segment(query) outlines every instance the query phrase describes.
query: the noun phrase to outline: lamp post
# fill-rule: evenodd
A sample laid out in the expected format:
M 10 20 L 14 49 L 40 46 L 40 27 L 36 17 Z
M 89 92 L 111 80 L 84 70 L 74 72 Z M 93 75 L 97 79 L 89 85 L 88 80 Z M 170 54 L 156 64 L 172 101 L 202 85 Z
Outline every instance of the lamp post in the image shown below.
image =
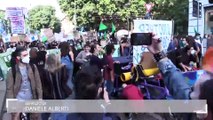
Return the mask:
M 77 26 L 76 15 L 76 0 L 74 2 L 74 14 L 73 18 L 75 27 L 74 26 L 75 31 Z
M 198 5 L 196 6 L 198 7 L 197 10 L 197 31 L 199 34 L 199 0 L 197 0 Z

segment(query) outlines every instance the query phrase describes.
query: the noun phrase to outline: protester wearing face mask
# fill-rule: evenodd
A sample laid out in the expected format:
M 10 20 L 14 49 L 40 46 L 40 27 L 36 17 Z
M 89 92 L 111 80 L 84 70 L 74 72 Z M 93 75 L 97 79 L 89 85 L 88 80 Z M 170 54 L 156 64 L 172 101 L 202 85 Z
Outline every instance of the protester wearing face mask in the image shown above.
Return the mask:
M 191 60 L 190 58 L 190 64 L 189 62 L 190 67 L 194 69 L 197 68 L 197 62 L 199 61 L 198 56 L 196 50 L 195 51 L 193 47 L 191 47 L 189 53 L 190 51 L 190 56 Z
M 193 48 L 192 46 L 190 49 L 189 45 L 188 47 L 186 47 L 180 51 L 178 58 L 178 64 L 180 69 L 185 72 L 190 71 L 191 71 L 193 67 L 194 69 L 196 65 L 194 63 L 198 62 L 197 61 L 197 57 L 196 52 Z M 193 62 L 193 66 L 192 65 Z
M 180 46 L 179 44 L 180 48 L 183 48 L 187 46 L 188 44 L 186 40 L 186 38 L 181 38 L 180 42 Z
M 16 48 L 16 43 L 10 43 L 9 48 L 8 47 L 7 52 L 14 52 Z
M 17 47 L 15 51 L 12 53 L 11 60 L 11 64 L 12 68 L 11 69 L 8 73 L 7 79 L 7 83 L 6 85 L 7 89 L 6 91 L 7 99 L 30 100 L 35 99 L 42 99 L 42 87 L 40 77 L 38 77 L 39 75 L 36 65 L 30 64 L 29 63 L 30 59 L 28 53 L 26 49 L 22 47 Z M 39 120 L 39 115 L 37 114 L 31 113 L 33 114 L 28 114 L 32 120 Z M 19 120 L 20 116 L 20 113 L 12 113 L 12 120 Z

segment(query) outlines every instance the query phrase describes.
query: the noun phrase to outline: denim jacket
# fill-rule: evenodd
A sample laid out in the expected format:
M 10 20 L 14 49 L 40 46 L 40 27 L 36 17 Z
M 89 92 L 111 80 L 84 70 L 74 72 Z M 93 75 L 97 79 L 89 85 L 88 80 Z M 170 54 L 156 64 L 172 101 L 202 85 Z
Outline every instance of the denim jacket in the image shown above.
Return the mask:
M 73 63 L 69 57 L 68 55 L 66 56 L 61 58 L 61 63 L 65 65 L 69 76 L 68 75 L 68 80 L 72 80 L 73 75 L 73 71 L 74 67 Z
M 179 68 L 178 70 L 175 65 L 171 62 L 172 61 L 168 59 L 164 59 L 159 62 L 158 61 L 158 66 L 164 78 L 165 85 L 166 85 L 170 93 L 174 99 L 188 99 L 190 98 L 191 88 L 185 81 L 185 79 L 181 72 L 180 70 L 179 72 Z

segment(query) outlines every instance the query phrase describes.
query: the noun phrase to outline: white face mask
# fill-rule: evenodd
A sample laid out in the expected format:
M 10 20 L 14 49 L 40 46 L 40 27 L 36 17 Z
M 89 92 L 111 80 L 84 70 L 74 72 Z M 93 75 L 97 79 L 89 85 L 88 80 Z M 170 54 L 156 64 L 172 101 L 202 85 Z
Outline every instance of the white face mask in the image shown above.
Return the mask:
M 195 50 L 191 50 L 191 54 L 194 55 L 196 51 Z
M 28 64 L 29 64 L 30 59 L 29 56 L 25 56 L 25 57 L 21 59 L 23 63 Z

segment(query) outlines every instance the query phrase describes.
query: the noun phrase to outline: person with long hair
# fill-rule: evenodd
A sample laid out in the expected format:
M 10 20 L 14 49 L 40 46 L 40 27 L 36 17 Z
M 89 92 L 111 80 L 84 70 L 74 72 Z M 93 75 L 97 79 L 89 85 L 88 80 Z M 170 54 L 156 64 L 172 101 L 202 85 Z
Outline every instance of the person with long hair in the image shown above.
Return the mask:
M 46 77 L 45 82 L 48 82 L 48 93 L 43 96 L 45 96 L 49 97 L 51 99 L 64 99 L 68 97 L 71 93 L 72 92 L 70 88 L 66 85 L 68 78 L 66 67 L 65 65 L 61 64 L 60 57 L 59 55 L 53 54 L 49 54 L 47 58 L 45 68 L 45 75 Z
M 61 63 L 65 65 L 66 67 L 68 78 L 68 83 L 67 83 L 72 90 L 73 86 L 72 81 L 73 77 L 73 73 L 74 67 L 73 63 L 74 59 L 74 56 L 71 50 L 70 51 L 70 46 L 68 42 L 62 42 L 59 46 L 61 53 Z
M 62 64 L 61 65 L 60 57 L 59 55 L 53 54 L 49 54 L 47 57 L 45 66 L 45 70 L 43 76 L 45 76 L 46 77 L 42 80 L 43 85 L 44 93 L 43 92 L 44 99 L 65 99 L 69 97 L 70 94 L 71 96 L 72 91 L 67 85 L 68 76 L 67 73 L 66 66 Z M 51 114 L 46 113 L 42 114 L 42 118 L 45 120 L 49 120 L 48 119 L 50 115 Z M 53 120 L 55 117 L 55 119 L 59 117 L 58 114 L 54 113 L 53 116 Z M 66 115 L 62 118 L 66 117 Z M 60 115 L 62 115 L 61 113 Z
M 32 64 L 33 65 L 29 64 L 30 59 L 28 53 L 26 49 L 22 47 L 17 47 L 15 51 L 12 54 L 11 60 L 11 64 L 12 68 L 9 70 L 6 82 L 7 82 L 6 87 L 7 87 L 6 92 L 7 99 L 30 100 L 35 99 L 42 99 L 42 87 L 40 77 L 38 77 L 39 75 L 36 65 Z M 27 114 L 29 115 L 28 117 L 33 120 L 39 120 L 39 115 L 37 114 L 31 113 L 33 114 Z M 19 120 L 20 118 L 20 113 L 13 113 L 12 116 L 12 120 Z

